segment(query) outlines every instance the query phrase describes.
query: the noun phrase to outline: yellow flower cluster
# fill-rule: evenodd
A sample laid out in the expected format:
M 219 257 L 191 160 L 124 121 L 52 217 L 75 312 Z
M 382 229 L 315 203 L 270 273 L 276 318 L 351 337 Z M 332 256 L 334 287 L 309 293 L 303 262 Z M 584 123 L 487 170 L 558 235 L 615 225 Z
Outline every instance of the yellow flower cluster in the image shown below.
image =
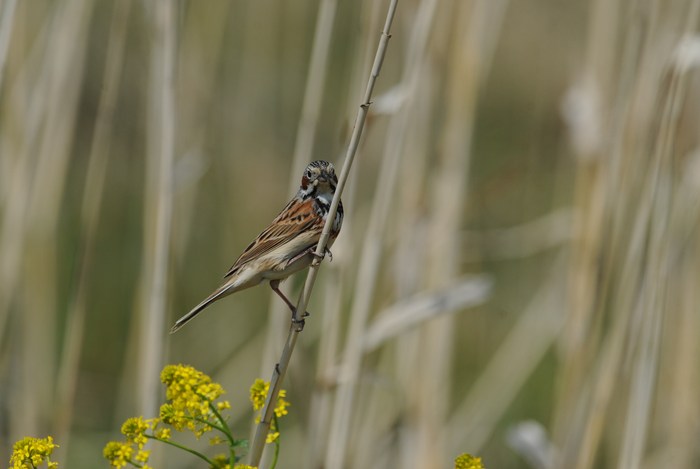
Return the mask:
M 250 389 L 250 399 L 254 410 L 257 411 L 263 408 L 265 403 L 266 398 L 269 391 L 270 383 L 259 378 L 257 378 Z M 281 389 L 278 396 L 277 404 L 274 410 L 275 414 L 278 418 L 288 414 L 287 407 L 291 404 L 285 400 L 286 396 L 286 390 Z
M 126 466 L 131 460 L 134 449 L 130 443 L 112 441 L 107 443 L 103 450 L 103 455 L 110 463 L 112 467 L 120 468 Z
M 269 388 L 269 383 L 258 377 L 253 384 L 250 389 L 250 399 L 254 410 L 257 411 L 263 408 L 265 401 Z
M 211 430 L 211 426 L 207 425 L 206 421 L 213 417 L 213 411 L 214 401 L 220 397 L 224 392 L 220 384 L 213 382 L 210 377 L 190 366 L 180 365 L 167 365 L 161 373 L 161 381 L 167 386 L 166 397 L 170 402 L 163 405 L 160 410 L 160 419 L 166 424 L 170 425 L 177 430 L 190 429 L 198 438 L 204 433 Z M 228 401 L 222 401 L 215 404 L 216 411 L 220 411 L 231 408 Z
M 127 437 L 127 442 L 136 444 L 141 449 L 145 444 L 147 440 L 145 433 L 150 427 L 150 422 L 148 423 L 141 417 L 132 417 L 125 421 L 121 428 L 121 433 Z
M 463 453 L 455 459 L 454 469 L 485 469 L 482 463 L 481 458 L 473 456 L 467 453 Z
M 13 452 L 10 459 L 10 469 L 34 469 L 46 461 L 48 469 L 56 469 L 59 463 L 50 461 L 50 456 L 54 449 L 59 446 L 54 444 L 51 435 L 46 438 L 38 438 L 26 437 L 16 442 L 13 447 Z
M 158 423 L 158 419 L 154 419 L 144 420 L 143 417 L 134 417 L 126 420 L 121 428 L 121 432 L 126 438 L 127 442 L 119 442 L 113 441 L 108 443 L 103 450 L 103 456 L 109 461 L 111 466 L 119 468 L 126 466 L 127 464 L 136 465 L 135 462 L 141 467 L 145 469 L 151 469 L 147 464 L 149 458 L 150 452 L 143 449 L 148 437 L 146 433 L 150 428 L 157 432 L 156 427 Z M 134 444 L 138 448 L 134 457 Z
M 219 412 L 230 408 L 229 401 L 213 402 L 225 392 L 218 383 L 213 383 L 210 377 L 190 366 L 182 365 L 167 365 L 161 373 L 161 380 L 166 386 L 166 396 L 169 401 L 161 406 L 159 417 L 147 420 L 140 416 L 127 419 L 122 426 L 121 431 L 126 438 L 126 442 L 109 442 L 104 449 L 104 457 L 110 462 L 111 466 L 119 468 L 128 464 L 138 467 L 148 468 L 149 452 L 142 449 L 149 438 L 170 442 L 171 430 L 166 424 L 179 431 L 189 429 L 198 437 L 214 428 L 222 429 L 223 422 Z M 212 437 L 212 445 L 227 442 L 219 437 Z M 225 467 L 228 461 L 226 458 L 223 463 L 214 467 Z
M 276 419 L 273 420 L 270 431 L 267 436 L 266 441 L 268 443 L 275 442 L 279 436 L 279 432 L 277 427 L 276 420 L 288 414 L 287 407 L 291 404 L 285 400 L 286 396 L 286 390 L 281 389 L 279 393 L 277 403 L 274 410 Z M 270 383 L 264 380 L 257 378 L 250 389 L 250 400 L 255 411 L 261 410 L 263 408 L 269 391 Z M 256 422 L 260 422 L 260 416 L 257 416 Z
M 143 449 L 149 439 L 158 440 L 192 453 L 204 461 L 213 469 L 257 469 L 251 466 L 235 464 L 241 458 L 236 455 L 235 448 L 247 446 L 246 440 L 235 439 L 222 412 L 231 408 L 229 401 L 217 401 L 224 393 L 223 388 L 208 376 L 190 366 L 182 365 L 168 365 L 162 371 L 161 380 L 166 386 L 167 402 L 160 407 L 159 417 L 147 420 L 140 416 L 127 419 L 121 427 L 121 431 L 127 440 L 123 442 L 109 442 L 104 449 L 104 455 L 112 467 L 122 468 L 128 465 L 148 469 L 149 452 Z M 192 431 L 198 438 L 208 431 L 220 432 L 209 437 L 211 445 L 228 444 L 229 454 L 210 458 L 171 439 L 171 429 Z M 287 414 L 289 403 L 285 400 L 286 392 L 282 390 L 277 401 L 268 442 L 276 441 L 279 436 L 277 425 L 277 419 Z M 256 411 L 263 407 L 270 384 L 258 379 L 251 388 L 251 400 Z

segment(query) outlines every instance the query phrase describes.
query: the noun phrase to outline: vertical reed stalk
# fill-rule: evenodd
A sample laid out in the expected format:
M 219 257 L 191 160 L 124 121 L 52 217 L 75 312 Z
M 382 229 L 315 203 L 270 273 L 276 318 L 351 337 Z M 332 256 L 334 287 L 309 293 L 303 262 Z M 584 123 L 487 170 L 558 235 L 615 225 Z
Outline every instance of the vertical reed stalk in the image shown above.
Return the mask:
M 78 267 L 77 286 L 68 308 L 64 340 L 58 368 L 54 424 L 56 440 L 61 442 L 57 459 L 64 459 L 69 447 L 70 429 L 73 418 L 74 402 L 83 340 L 86 305 L 92 271 L 97 229 L 99 223 L 110 144 L 112 140 L 113 116 L 116 105 L 124 55 L 127 23 L 131 4 L 131 0 L 125 0 L 115 3 L 105 64 L 104 83 L 97 112 L 96 124 L 90 151 L 90 158 L 87 171 L 81 211 L 82 218 L 78 259 L 76 263 Z
M 295 145 L 290 172 L 289 190 L 291 194 L 295 193 L 299 185 L 299 176 L 313 154 L 317 126 L 320 115 L 328 63 L 329 48 L 331 43 L 337 0 L 322 0 L 317 18 L 302 107 L 296 134 Z M 279 347 L 279 339 L 284 329 L 287 308 L 276 295 L 272 294 L 272 299 L 268 316 L 268 331 L 265 348 L 263 355 L 262 365 L 266 371 L 269 364 L 281 351 Z
M 51 26 L 41 51 L 45 54 L 41 72 L 47 76 L 42 83 L 45 100 L 37 104 L 41 113 L 33 117 L 39 120 L 28 124 L 39 129 L 35 164 L 30 184 L 29 202 L 26 208 L 26 239 L 22 254 L 23 272 L 21 307 L 25 310 L 17 322 L 21 351 L 23 376 L 18 382 L 23 405 L 16 407 L 12 425 L 17 430 L 33 431 L 48 424 L 52 410 L 56 360 L 55 360 L 58 301 L 59 274 L 62 270 L 57 235 L 68 174 L 85 61 L 86 38 L 93 5 L 79 0 L 53 5 Z M 39 285 L 42 294 L 36 294 Z
M 620 2 L 595 0 L 591 6 L 584 66 L 576 91 L 581 102 L 572 111 L 582 117 L 570 120 L 570 129 L 577 166 L 575 185 L 575 202 L 578 208 L 574 214 L 568 294 L 567 320 L 560 340 L 562 368 L 557 377 L 558 385 L 553 427 L 554 438 L 558 441 L 561 433 L 570 430 L 576 398 L 584 380 L 591 349 L 596 347 L 594 339 L 597 335 L 595 318 L 596 306 L 599 296 L 597 280 L 600 273 L 598 261 L 604 240 L 604 232 L 608 191 L 606 168 L 610 166 L 609 159 L 604 156 L 606 139 L 605 130 L 618 125 L 619 116 L 612 113 L 606 106 L 611 101 L 613 90 L 612 75 L 616 57 L 610 44 L 615 42 Z M 583 113 L 583 106 L 587 106 L 588 113 Z M 625 62 L 626 68 L 630 67 L 631 63 Z
M 343 234 L 334 244 L 337 254 L 329 270 L 323 293 L 323 314 L 320 330 L 324 332 L 319 336 L 316 373 L 313 393 L 310 402 L 308 441 L 308 450 L 304 461 L 305 467 L 318 467 L 322 465 L 328 437 L 328 428 L 332 407 L 332 401 L 337 375 L 336 369 L 342 330 L 344 326 L 342 315 L 345 293 L 351 282 L 353 251 L 357 247 L 353 244 L 356 222 L 353 217 L 359 178 L 353 178 L 344 192 L 345 207 L 346 213 L 343 226 Z M 382 3 L 371 0 L 364 0 L 359 17 L 365 19 L 362 28 L 358 33 L 361 37 L 361 44 L 354 58 L 349 83 L 360 83 L 366 75 L 371 64 L 371 54 L 375 52 L 374 38 L 365 33 L 378 30 L 381 26 L 382 14 Z M 355 93 L 351 93 L 347 113 L 349 122 L 354 116 L 356 102 L 361 99 L 361 89 Z
M 399 0 L 392 0 L 388 9 L 386 20 L 362 103 L 359 108 L 353 131 L 338 182 L 335 194 L 327 216 L 327 220 L 315 251 L 317 259 L 325 254 L 325 250 L 343 189 L 346 183 L 360 140 L 368 111 L 371 104 L 372 93 L 381 69 L 390 36 L 390 30 Z M 314 284 L 320 262 L 316 261 L 311 266 L 297 305 L 286 342 L 279 363 L 275 366 L 270 383 L 270 387 L 261 418 L 253 442 L 250 455 L 250 465 L 258 466 L 261 458 L 267 436 L 269 432 L 274 410 L 284 376 L 286 371 L 299 334 L 303 329 L 297 325 L 301 319 L 299 315 L 305 313 Z
M 160 0 L 153 8 L 155 34 L 151 60 L 151 75 L 150 86 L 152 98 L 150 105 L 148 174 L 146 192 L 144 251 L 141 297 L 142 301 L 140 324 L 140 346 L 142 362 L 139 371 L 139 410 L 144 415 L 156 415 L 159 389 L 159 373 L 164 357 L 164 336 L 166 320 L 166 301 L 172 219 L 174 146 L 175 132 L 175 103 L 174 98 L 176 47 L 176 4 L 168 0 Z
M 17 0 L 6 0 L 3 4 L 1 13 L 0 14 L 0 88 L 1 90 L 4 81 L 5 69 L 7 56 L 14 23 Z
M 406 46 L 406 62 L 399 87 L 406 99 L 402 100 L 399 110 L 391 116 L 381 163 L 376 183 L 376 189 L 369 222 L 362 246 L 355 287 L 356 292 L 350 315 L 350 323 L 340 366 L 341 374 L 339 378 L 330 426 L 324 467 L 340 467 L 344 466 L 352 427 L 352 411 L 354 410 L 363 354 L 363 339 L 377 286 L 384 242 L 393 215 L 392 209 L 397 203 L 395 196 L 399 178 L 399 171 L 405 148 L 405 136 L 409 134 L 410 126 L 414 121 L 414 106 L 419 90 L 420 67 L 424 64 L 424 57 L 433 23 L 437 2 L 429 0 L 421 2 L 414 19 L 410 40 Z

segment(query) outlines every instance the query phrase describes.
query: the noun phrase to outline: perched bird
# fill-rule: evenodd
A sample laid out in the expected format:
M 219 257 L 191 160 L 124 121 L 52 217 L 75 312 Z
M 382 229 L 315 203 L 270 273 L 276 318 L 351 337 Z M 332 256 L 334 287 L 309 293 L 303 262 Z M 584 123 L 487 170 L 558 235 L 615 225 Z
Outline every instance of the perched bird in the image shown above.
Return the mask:
M 326 161 L 318 160 L 309 164 L 304 171 L 298 192 L 272 222 L 244 251 L 225 276 L 226 282 L 175 323 L 170 332 L 175 332 L 213 302 L 233 293 L 259 284 L 264 281 L 268 281 L 273 291 L 282 298 L 293 312 L 295 308 L 291 302 L 279 289 L 279 282 L 292 274 L 309 267 L 314 257 L 314 253 L 324 227 L 337 184 L 337 179 L 333 165 Z M 343 219 L 343 208 L 340 202 L 333 222 L 327 248 L 330 248 L 340 232 Z

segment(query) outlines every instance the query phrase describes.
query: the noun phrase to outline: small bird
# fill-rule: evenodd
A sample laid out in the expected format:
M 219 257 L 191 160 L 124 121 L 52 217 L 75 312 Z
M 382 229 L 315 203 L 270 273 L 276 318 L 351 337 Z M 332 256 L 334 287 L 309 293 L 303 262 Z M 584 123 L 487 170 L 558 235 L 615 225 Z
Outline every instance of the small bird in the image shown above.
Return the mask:
M 273 291 L 283 299 L 293 313 L 295 308 L 291 301 L 279 290 L 279 283 L 290 275 L 308 267 L 313 261 L 316 247 L 324 227 L 337 184 L 337 179 L 333 165 L 326 161 L 319 160 L 310 163 L 304 171 L 298 192 L 272 222 L 244 251 L 225 275 L 226 282 L 175 323 L 170 332 L 174 333 L 210 304 L 228 295 L 259 284 L 268 280 Z M 343 218 L 343 206 L 340 202 L 332 226 L 326 252 L 332 257 L 329 250 L 341 230 Z

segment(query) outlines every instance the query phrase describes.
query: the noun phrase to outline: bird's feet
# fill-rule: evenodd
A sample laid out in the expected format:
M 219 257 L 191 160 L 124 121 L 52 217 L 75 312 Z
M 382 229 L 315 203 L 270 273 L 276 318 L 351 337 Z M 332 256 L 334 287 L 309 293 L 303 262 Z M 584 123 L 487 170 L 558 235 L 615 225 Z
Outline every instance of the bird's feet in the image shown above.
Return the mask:
M 292 322 L 302 321 L 306 318 L 310 316 L 310 313 L 307 311 L 299 318 L 297 314 L 296 315 L 296 310 L 295 308 L 292 312 Z
M 309 316 L 311 314 L 307 312 L 305 312 L 305 314 L 300 318 L 299 319 L 295 313 L 292 314 L 291 324 L 292 322 L 292 327 L 298 332 L 304 331 L 303 330 L 305 326 L 305 318 Z
M 332 262 L 333 258 L 333 254 L 332 253 L 328 247 L 326 247 L 323 254 L 317 254 L 315 248 L 309 248 L 308 251 L 314 258 L 314 264 L 317 265 L 324 259 L 326 255 L 328 256 L 329 260 L 329 262 Z

